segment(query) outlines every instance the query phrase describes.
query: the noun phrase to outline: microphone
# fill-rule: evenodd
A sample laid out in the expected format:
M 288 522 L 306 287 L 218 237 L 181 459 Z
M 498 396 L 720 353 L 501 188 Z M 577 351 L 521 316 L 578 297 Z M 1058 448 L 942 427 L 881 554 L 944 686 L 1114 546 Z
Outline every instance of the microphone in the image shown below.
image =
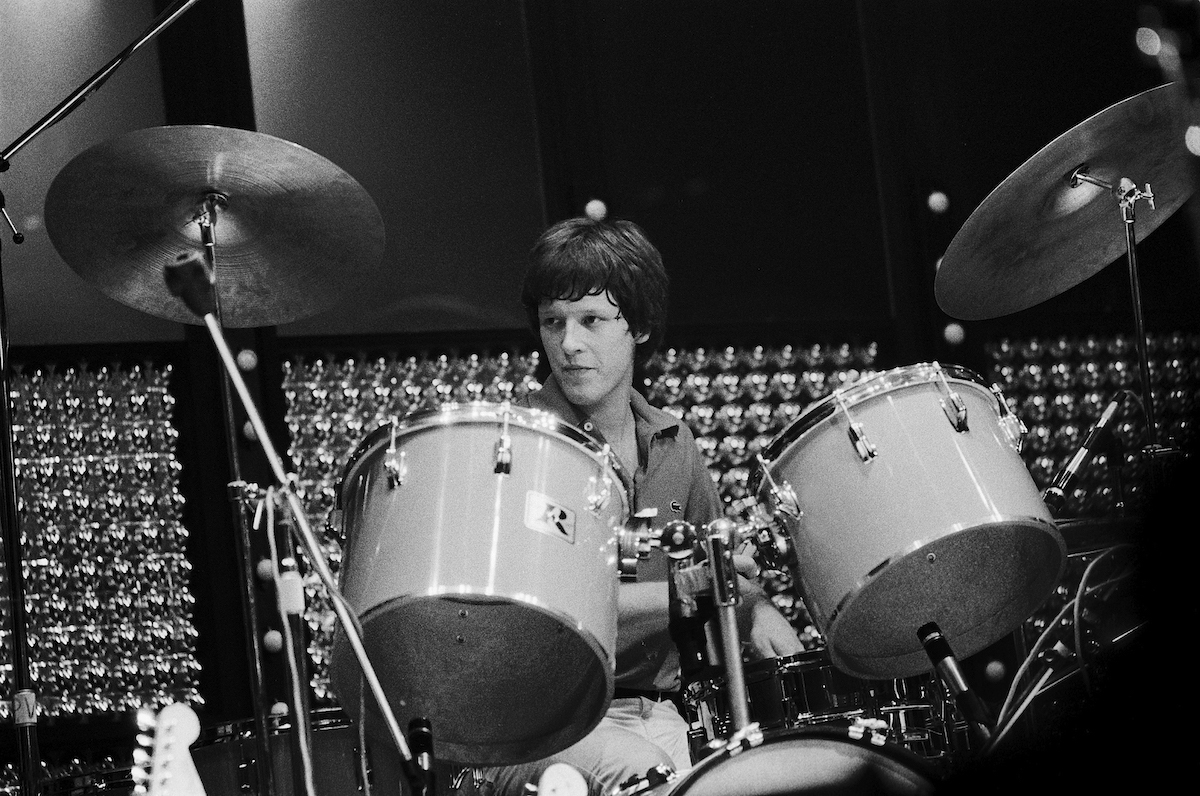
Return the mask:
M 413 796 L 434 796 L 436 789 L 436 779 L 433 737 L 430 719 L 422 716 L 411 719 L 409 726 L 409 735 L 408 742 L 412 752 L 413 758 L 419 769 L 421 786 L 420 793 Z
M 1119 410 L 1124 403 L 1126 393 L 1122 392 L 1107 405 L 1100 417 L 1090 430 L 1079 449 L 1068 463 L 1055 477 L 1051 485 L 1043 492 L 1042 500 L 1057 517 L 1065 502 L 1066 491 L 1078 474 L 1089 461 L 1103 440 Z
M 943 682 L 950 691 L 968 724 L 970 735 L 982 746 L 991 739 L 993 725 L 989 710 L 979 697 L 969 686 L 947 640 L 936 623 L 930 622 L 917 629 L 917 636 Z

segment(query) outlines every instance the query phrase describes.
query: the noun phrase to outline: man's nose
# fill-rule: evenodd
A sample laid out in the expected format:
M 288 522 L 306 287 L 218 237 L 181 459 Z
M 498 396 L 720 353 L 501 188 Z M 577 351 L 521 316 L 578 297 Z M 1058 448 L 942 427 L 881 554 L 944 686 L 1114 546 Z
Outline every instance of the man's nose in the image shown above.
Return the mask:
M 577 322 L 573 320 L 567 320 L 564 324 L 562 342 L 561 344 L 564 350 L 570 352 L 581 350 L 582 346 L 582 326 Z

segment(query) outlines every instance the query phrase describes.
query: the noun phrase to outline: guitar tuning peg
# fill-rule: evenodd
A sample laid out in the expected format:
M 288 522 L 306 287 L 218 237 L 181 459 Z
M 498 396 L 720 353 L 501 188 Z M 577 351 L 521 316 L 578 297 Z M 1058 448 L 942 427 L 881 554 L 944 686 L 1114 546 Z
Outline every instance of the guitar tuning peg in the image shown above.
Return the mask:
M 151 762 L 151 754 L 142 747 L 138 747 L 133 750 L 133 760 L 136 767 L 145 768 L 149 766 Z
M 148 749 L 153 746 L 154 740 L 152 736 L 145 732 L 141 732 L 136 735 L 135 739 L 139 746 Z
M 156 715 L 154 711 L 146 707 L 142 707 L 137 711 L 136 720 L 138 729 L 143 732 L 147 732 L 153 729 L 156 725 Z

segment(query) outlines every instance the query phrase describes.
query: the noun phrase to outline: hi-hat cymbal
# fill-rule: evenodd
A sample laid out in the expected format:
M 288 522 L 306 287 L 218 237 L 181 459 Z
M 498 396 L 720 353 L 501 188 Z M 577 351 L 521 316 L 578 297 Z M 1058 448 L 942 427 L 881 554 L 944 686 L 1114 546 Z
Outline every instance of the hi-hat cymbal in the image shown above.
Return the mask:
M 209 196 L 217 196 L 213 229 L 215 272 L 221 324 L 230 327 L 268 326 L 289 322 L 332 308 L 345 299 L 350 285 L 363 284 L 382 258 L 385 228 L 378 208 L 359 183 L 327 159 L 293 143 L 260 133 L 216 126 L 169 126 L 138 130 L 91 147 L 71 160 L 52 181 L 45 204 L 46 228 L 56 249 L 71 268 L 112 298 L 151 315 L 191 324 L 202 323 L 164 284 L 163 268 L 184 252 L 204 252 L 199 220 Z
M 1196 188 L 1195 158 L 1186 150 L 1185 135 L 1188 125 L 1185 101 L 1175 84 L 1166 84 L 1127 98 L 1085 120 L 1044 147 L 993 190 L 966 221 L 944 254 L 935 281 L 935 296 L 940 307 L 951 316 L 967 320 L 994 318 L 1026 309 L 1062 293 L 1102 270 L 1127 250 L 1125 226 L 1117 196 L 1105 188 L 1085 182 L 1072 188 L 1071 175 L 1081 166 L 1095 179 L 1116 186 L 1126 177 L 1142 190 L 1149 183 L 1155 208 L 1143 200 L 1134 203 L 1135 241 L 1140 241 L 1182 205 Z

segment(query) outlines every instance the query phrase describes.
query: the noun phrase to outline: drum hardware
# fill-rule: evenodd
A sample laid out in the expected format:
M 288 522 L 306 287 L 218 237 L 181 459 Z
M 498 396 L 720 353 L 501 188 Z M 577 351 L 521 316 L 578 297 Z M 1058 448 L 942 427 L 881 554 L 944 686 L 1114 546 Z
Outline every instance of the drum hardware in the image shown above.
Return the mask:
M 1002 390 L 998 384 L 993 383 L 989 387 L 996 399 L 1000 414 L 999 424 L 1013 449 L 1018 455 L 1022 451 L 1024 437 L 1028 430 L 1018 414 L 1013 412 L 1003 394 Z
M 877 456 L 877 448 L 868 438 L 865 432 L 863 424 L 852 417 L 846 404 L 839 394 L 836 399 L 837 406 L 845 416 L 847 421 L 847 434 L 856 452 L 863 462 L 868 462 Z
M 936 362 L 934 364 L 937 368 L 937 384 L 944 397 L 939 400 L 944 413 L 956 431 L 961 433 L 968 430 L 967 420 L 968 416 L 968 411 L 965 403 L 959 394 L 951 388 L 944 372 Z
M 11 710 L 16 734 L 20 792 L 25 796 L 33 796 L 38 790 L 38 780 L 42 764 L 37 735 L 38 703 L 30 670 L 21 542 L 13 442 L 13 422 L 10 401 L 10 374 L 7 305 L 4 293 L 2 258 L 0 258 L 0 397 L 0 458 L 0 539 L 3 543 L 5 571 L 8 575 L 5 598 L 11 623 L 12 696 Z M 135 41 L 73 91 L 54 108 L 0 152 L 0 174 L 9 171 L 12 157 L 43 132 L 65 118 L 78 107 L 144 45 L 150 42 L 199 0 L 178 0 L 160 14 Z M 4 194 L 0 189 L 0 214 L 11 231 L 14 244 L 23 245 L 24 236 L 15 225 L 7 210 Z
M 396 430 L 399 424 L 398 420 L 393 417 L 391 424 L 391 430 L 389 442 L 383 465 L 387 476 L 387 481 L 389 488 L 394 489 L 404 484 L 408 469 L 405 460 L 406 452 L 397 452 L 396 445 Z
M 184 252 L 163 269 L 164 281 L 171 294 L 181 299 L 190 311 L 202 317 L 219 354 L 228 376 L 242 403 L 259 444 L 276 479 L 276 485 L 290 509 L 293 530 L 329 595 L 343 632 L 352 647 L 363 677 L 368 682 L 382 714 L 391 739 L 402 756 L 402 768 L 414 794 L 433 796 L 424 791 L 425 778 L 415 763 L 407 743 L 387 702 L 382 686 L 368 657 L 356 624 L 330 570 L 320 543 L 311 530 L 303 504 L 299 496 L 295 475 L 286 472 L 225 339 L 217 314 L 219 303 L 215 269 L 200 254 Z M 293 690 L 303 689 L 308 684 L 296 682 Z
M 502 410 L 502 425 L 499 436 L 495 446 L 495 463 L 493 471 L 498 474 L 511 474 L 512 462 L 512 441 L 509 429 L 510 413 Z

